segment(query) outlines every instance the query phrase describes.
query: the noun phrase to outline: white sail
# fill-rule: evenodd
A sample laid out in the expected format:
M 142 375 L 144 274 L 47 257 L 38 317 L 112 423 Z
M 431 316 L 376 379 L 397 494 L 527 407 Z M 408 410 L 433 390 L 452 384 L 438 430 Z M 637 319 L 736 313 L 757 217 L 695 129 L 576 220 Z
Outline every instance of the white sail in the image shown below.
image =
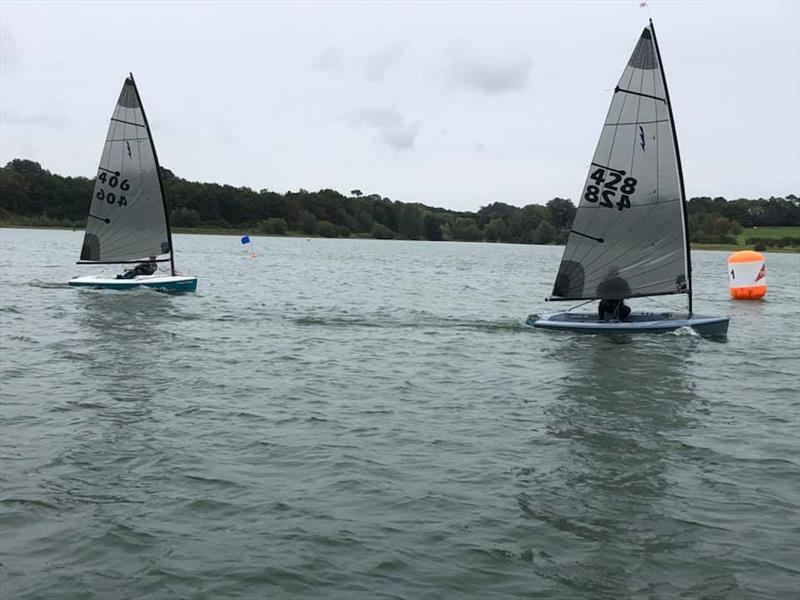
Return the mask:
M 116 263 L 145 261 L 152 257 L 159 261 L 167 261 L 172 259 L 171 237 L 160 179 L 159 167 L 148 125 L 132 75 L 125 81 L 111 120 L 94 187 L 81 255 L 81 263 Z
M 617 85 L 580 199 L 552 294 L 552 299 L 570 299 L 619 298 L 690 292 L 691 284 L 682 179 L 669 99 L 652 26 L 644 30 Z

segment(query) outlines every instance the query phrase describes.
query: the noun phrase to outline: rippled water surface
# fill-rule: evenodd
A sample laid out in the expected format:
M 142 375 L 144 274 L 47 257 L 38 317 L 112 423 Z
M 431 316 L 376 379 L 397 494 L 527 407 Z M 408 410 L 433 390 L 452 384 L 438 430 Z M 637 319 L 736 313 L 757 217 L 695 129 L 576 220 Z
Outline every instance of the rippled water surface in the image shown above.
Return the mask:
M 705 340 L 689 333 L 613 338 L 531 330 L 523 325 L 527 314 L 555 308 L 541 301 L 550 291 L 562 248 L 506 245 L 255 238 L 257 259 L 242 254 L 237 237 L 176 236 L 179 270 L 200 277 L 196 295 L 78 290 L 65 287 L 69 277 L 94 271 L 75 265 L 82 232 L 1 230 L 0 589 L 1 598 L 792 598 L 800 587 L 800 256 L 768 254 L 768 300 L 751 304 L 727 300 L 726 253 L 694 252 L 697 312 L 732 315 L 728 341 Z M 681 308 L 682 298 L 668 298 L 659 303 Z M 640 300 L 634 307 L 653 309 L 660 305 Z

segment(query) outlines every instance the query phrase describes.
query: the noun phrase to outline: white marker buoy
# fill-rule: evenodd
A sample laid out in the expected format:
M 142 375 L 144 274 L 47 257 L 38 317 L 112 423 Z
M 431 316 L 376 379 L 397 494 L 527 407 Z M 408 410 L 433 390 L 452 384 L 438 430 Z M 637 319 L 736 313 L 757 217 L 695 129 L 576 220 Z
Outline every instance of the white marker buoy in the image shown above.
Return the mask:
M 729 288 L 731 298 L 743 300 L 755 300 L 763 298 L 767 292 L 765 260 L 761 253 L 749 250 L 736 252 L 729 256 L 727 261 L 729 274 Z

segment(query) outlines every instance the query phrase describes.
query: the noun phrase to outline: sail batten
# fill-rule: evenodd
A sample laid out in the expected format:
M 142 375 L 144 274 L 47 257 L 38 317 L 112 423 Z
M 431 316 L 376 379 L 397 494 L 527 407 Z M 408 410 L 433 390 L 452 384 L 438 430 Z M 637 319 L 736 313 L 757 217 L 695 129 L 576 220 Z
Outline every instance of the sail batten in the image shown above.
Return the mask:
M 94 186 L 80 260 L 81 264 L 133 263 L 154 259 L 159 262 L 173 261 L 172 246 L 157 158 L 142 104 L 131 75 L 125 80 L 111 118 Z
M 555 300 L 587 300 L 601 298 L 611 299 L 689 293 L 690 287 L 684 213 L 684 196 L 671 108 L 652 29 L 645 28 L 616 86 L 580 198 L 551 298 Z

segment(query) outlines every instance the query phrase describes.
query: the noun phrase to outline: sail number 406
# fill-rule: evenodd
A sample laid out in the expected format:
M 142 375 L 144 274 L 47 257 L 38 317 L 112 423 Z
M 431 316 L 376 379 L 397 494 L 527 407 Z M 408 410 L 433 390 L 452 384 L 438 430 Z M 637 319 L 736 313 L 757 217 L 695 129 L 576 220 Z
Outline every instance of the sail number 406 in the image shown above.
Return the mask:
M 118 173 L 114 173 L 109 176 L 105 171 L 98 176 L 98 180 L 109 187 L 114 188 L 118 186 L 120 190 L 125 191 L 130 190 L 130 184 L 128 179 L 119 180 Z M 99 187 L 97 193 L 98 200 L 105 200 L 109 205 L 127 206 L 127 201 L 126 196 L 120 194 L 118 198 L 114 192 L 106 192 L 103 187 Z
M 596 183 L 587 186 L 584 198 L 587 202 L 594 203 L 599 202 L 599 206 L 610 208 L 616 208 L 621 211 L 626 208 L 631 208 L 630 197 L 634 192 L 638 181 L 632 177 L 623 178 L 624 174 L 616 171 L 598 168 L 591 173 L 589 178 Z M 617 192 L 621 193 L 618 201 L 614 202 Z

